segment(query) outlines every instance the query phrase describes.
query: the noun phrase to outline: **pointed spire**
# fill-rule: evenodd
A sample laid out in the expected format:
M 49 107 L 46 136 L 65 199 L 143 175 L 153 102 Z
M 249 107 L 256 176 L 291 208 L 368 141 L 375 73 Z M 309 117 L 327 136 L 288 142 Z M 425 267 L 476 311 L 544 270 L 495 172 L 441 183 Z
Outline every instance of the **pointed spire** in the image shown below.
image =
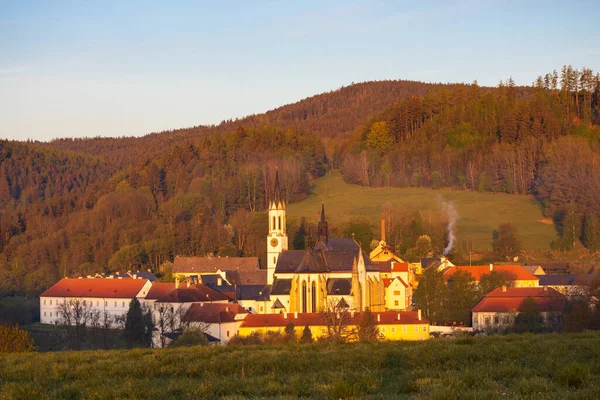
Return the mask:
M 281 201 L 281 191 L 279 179 L 278 167 L 276 167 L 275 177 L 274 190 L 273 197 L 273 201 L 278 205 Z
M 325 222 L 325 216 L 324 205 L 324 201 L 322 201 L 321 219 L 321 222 Z
M 326 220 L 325 219 L 324 202 L 322 202 L 321 219 L 319 223 L 318 224 L 318 229 L 319 241 L 324 243 L 325 244 L 327 243 L 328 239 L 328 224 Z

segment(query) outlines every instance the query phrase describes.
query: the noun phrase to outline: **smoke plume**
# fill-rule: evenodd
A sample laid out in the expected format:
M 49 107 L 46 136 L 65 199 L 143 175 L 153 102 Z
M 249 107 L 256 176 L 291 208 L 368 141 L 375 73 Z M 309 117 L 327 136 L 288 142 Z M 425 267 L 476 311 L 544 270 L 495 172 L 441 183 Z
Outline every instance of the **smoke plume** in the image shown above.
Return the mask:
M 455 231 L 455 225 L 458 218 L 458 213 L 456 210 L 453 202 L 448 202 L 442 201 L 442 207 L 443 211 L 447 213 L 448 219 L 448 224 L 447 228 L 448 232 L 448 239 L 449 243 L 443 251 L 443 255 L 446 256 L 452 249 L 454 245 L 456 240 Z

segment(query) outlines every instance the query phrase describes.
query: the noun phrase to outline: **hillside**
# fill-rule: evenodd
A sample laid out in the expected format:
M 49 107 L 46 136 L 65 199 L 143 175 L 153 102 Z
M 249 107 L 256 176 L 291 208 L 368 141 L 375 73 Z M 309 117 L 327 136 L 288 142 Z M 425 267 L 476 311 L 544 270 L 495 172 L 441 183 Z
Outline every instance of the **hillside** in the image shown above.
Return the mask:
M 197 347 L 165 350 L 93 351 L 53 353 L 9 354 L 0 358 L 0 398 L 159 398 L 164 399 L 195 398 L 343 398 L 424 398 L 443 399 L 470 398 L 502 399 L 511 398 L 598 398 L 600 394 L 600 335 L 595 333 L 564 335 L 519 335 L 433 340 L 422 342 L 392 342 L 364 344 L 329 345 L 325 344 L 252 347 Z
M 331 175 L 315 180 L 313 192 L 309 198 L 288 206 L 288 213 L 291 218 L 307 217 L 317 221 L 320 216 L 320 202 L 325 201 L 327 219 L 341 225 L 353 217 L 366 216 L 372 223 L 373 230 L 377 232 L 384 204 L 389 203 L 395 208 L 411 211 L 421 211 L 424 215 L 445 216 L 442 203 L 453 202 L 459 217 L 457 224 L 457 236 L 459 243 L 465 246 L 471 240 L 475 251 L 491 250 L 492 233 L 502 223 L 507 222 L 514 223 L 519 230 L 524 248 L 535 250 L 548 248 L 552 240 L 556 240 L 556 232 L 552 223 L 543 217 L 539 204 L 533 197 L 512 195 L 501 193 L 484 193 L 446 189 L 414 188 L 375 188 L 349 184 L 344 181 L 339 171 L 333 171 Z

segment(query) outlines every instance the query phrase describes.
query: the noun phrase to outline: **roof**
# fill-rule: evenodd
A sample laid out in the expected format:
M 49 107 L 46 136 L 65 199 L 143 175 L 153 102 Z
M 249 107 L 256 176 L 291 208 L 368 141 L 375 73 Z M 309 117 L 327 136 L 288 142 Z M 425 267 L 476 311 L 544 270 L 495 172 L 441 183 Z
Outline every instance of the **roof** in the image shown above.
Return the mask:
M 373 261 L 373 264 L 377 266 L 380 272 L 384 273 L 388 273 L 391 272 L 392 268 L 391 266 L 392 262 L 390 261 Z
M 130 299 L 138 296 L 145 284 L 149 282 L 147 279 L 113 279 L 91 278 L 80 278 L 76 279 L 68 278 L 64 278 L 40 295 L 40 297 L 74 297 L 113 298 L 126 298 Z M 144 297 L 147 293 L 142 293 L 140 297 Z
M 352 290 L 352 281 L 350 278 L 346 279 L 342 278 L 331 278 L 327 280 L 326 284 L 327 288 L 327 295 L 350 295 Z
M 559 274 L 557 275 L 536 275 L 539 279 L 539 284 L 542 286 L 565 286 L 578 285 L 583 286 L 588 285 L 594 281 L 600 279 L 600 275 L 593 274 Z
M 409 270 L 409 264 L 406 262 L 392 262 L 392 267 L 391 271 L 394 272 L 408 272 Z
M 213 273 L 219 270 L 224 271 L 230 271 L 234 270 L 243 271 L 254 271 L 259 270 L 260 266 L 258 257 L 183 257 L 177 256 L 174 261 L 173 269 L 173 273 Z
M 194 303 L 189 308 L 183 318 L 183 321 L 188 322 L 222 323 L 235 322 L 236 315 L 241 314 L 247 314 L 247 311 L 240 305 L 236 303 Z
M 543 269 L 538 265 L 526 265 L 521 267 L 525 268 L 524 269 L 531 273 L 535 275 L 535 271 L 536 273 L 538 269 L 542 269 L 543 272 Z
M 546 263 L 540 263 L 536 264 L 542 267 L 548 274 L 548 271 L 559 271 L 564 273 L 569 271 L 570 265 L 568 262 L 548 262 Z
M 438 258 L 420 258 L 421 266 L 424 269 L 435 263 L 439 264 L 440 263 L 440 259 Z
M 565 304 L 565 297 L 557 291 L 551 288 L 535 287 L 537 288 L 498 288 L 491 292 L 485 295 L 483 299 L 472 309 L 472 312 L 508 312 L 519 311 L 522 303 L 528 297 L 532 298 L 539 304 L 541 312 L 557 311 L 561 311 Z
M 292 279 L 282 279 L 276 278 L 273 283 L 270 293 L 273 295 L 289 295 L 291 290 L 292 283 Z
M 398 279 L 400 283 L 406 287 L 408 287 L 407 283 L 399 277 L 394 277 L 396 278 L 383 278 L 384 286 L 386 288 L 388 288 L 394 280 Z
M 175 290 L 175 283 L 167 282 L 169 283 L 154 282 L 148 293 L 145 298 L 147 300 L 156 300 L 162 297 Z
M 164 295 L 158 298 L 156 302 L 181 303 L 206 302 L 230 300 L 227 296 L 214 290 L 203 284 L 195 284 L 188 287 L 184 285 L 179 287 Z
M 266 285 L 268 281 L 267 276 L 268 271 L 265 269 L 260 270 L 254 270 L 250 271 L 242 270 L 230 271 L 226 271 L 226 275 L 227 279 L 231 284 L 240 285 Z
M 222 293 L 227 292 L 234 292 L 234 286 L 229 283 L 228 280 L 222 278 L 220 274 L 204 274 L 200 276 L 201 283 L 209 287 L 214 290 L 218 291 Z
M 248 314 L 241 325 L 241 327 L 250 328 L 275 327 L 285 327 L 290 321 L 296 326 L 324 326 L 322 313 L 280 313 L 278 314 Z M 373 312 L 376 324 L 382 325 L 425 324 L 430 324 L 426 319 L 418 320 L 418 312 L 412 311 L 393 312 L 389 311 L 387 312 Z M 350 324 L 355 325 L 359 323 L 362 313 L 356 313 L 352 319 Z
M 365 265 L 366 271 L 379 271 L 378 267 L 368 259 L 369 258 L 360 247 L 353 239 L 343 238 L 332 238 L 324 242 L 320 241 L 313 249 L 308 251 L 302 250 L 293 250 L 283 251 L 278 258 L 276 268 L 276 273 L 314 273 L 352 271 L 353 265 L 361 251 Z
M 491 266 L 460 266 L 450 267 L 445 270 L 444 273 L 446 280 L 450 279 L 452 275 L 458 271 L 465 271 L 470 273 L 473 277 L 475 281 L 480 281 L 482 276 L 490 273 L 493 271 L 500 273 L 506 273 L 514 275 L 514 280 L 538 280 L 538 278 L 526 270 L 522 266 L 514 265 L 497 265 Z
M 266 285 L 242 285 L 236 287 L 236 300 L 245 300 L 266 301 L 270 300 L 270 287 Z
M 285 309 L 285 307 L 278 298 L 273 304 L 271 308 L 272 309 Z

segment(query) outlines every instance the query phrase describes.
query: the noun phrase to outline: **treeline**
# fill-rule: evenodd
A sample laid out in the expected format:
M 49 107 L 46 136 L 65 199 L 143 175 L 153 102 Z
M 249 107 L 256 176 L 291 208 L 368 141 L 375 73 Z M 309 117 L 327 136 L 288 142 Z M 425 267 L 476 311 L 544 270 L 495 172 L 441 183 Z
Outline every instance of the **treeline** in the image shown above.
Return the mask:
M 560 73 L 554 72 L 536 80 L 533 92 L 516 87 L 512 79 L 500 84 L 497 90 L 480 87 L 476 84 L 441 87 L 421 96 L 407 97 L 357 128 L 352 139 L 347 142 L 341 152 L 341 167 L 345 181 L 370 186 L 427 187 L 454 187 L 468 190 L 536 195 L 543 205 L 546 216 L 554 219 L 561 239 L 553 245 L 558 249 L 570 249 L 579 239 L 591 250 L 600 250 L 600 206 L 596 200 L 600 194 L 600 175 L 596 173 L 600 155 L 600 75 L 586 68 L 580 71 L 566 65 Z
M 0 264 L 0 294 L 38 294 L 62 277 L 108 271 L 147 268 L 157 271 L 159 265 L 179 255 L 261 255 L 266 234 L 266 217 L 257 214 L 265 209 L 272 191 L 275 171 L 278 167 L 287 202 L 296 201 L 308 196 L 311 180 L 324 173 L 326 159 L 323 145 L 315 135 L 271 126 L 266 126 L 203 137 L 195 143 L 181 144 L 151 160 L 146 159 L 111 176 L 105 173 L 99 162 L 79 163 L 81 156 L 38 148 L 29 144 L 4 142 L 2 168 L 9 170 L 9 187 L 20 181 L 20 192 L 11 191 L 6 197 L 1 217 L 3 221 L 18 221 L 4 231 Z M 39 184 L 43 176 L 48 180 L 43 193 L 23 195 Z M 12 179 L 10 164 L 30 181 Z M 38 158 L 40 179 L 36 178 L 32 166 Z M 67 205 L 60 208 L 55 204 L 60 205 L 68 199 Z

